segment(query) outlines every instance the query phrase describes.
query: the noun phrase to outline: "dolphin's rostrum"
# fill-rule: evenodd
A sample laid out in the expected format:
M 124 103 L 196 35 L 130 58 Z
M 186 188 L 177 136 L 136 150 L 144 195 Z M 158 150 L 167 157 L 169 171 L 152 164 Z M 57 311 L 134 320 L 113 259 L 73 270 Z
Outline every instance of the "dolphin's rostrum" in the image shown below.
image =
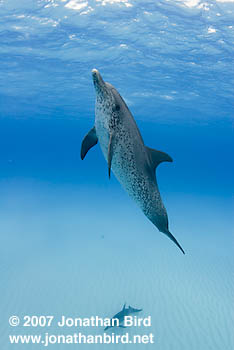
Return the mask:
M 96 92 L 95 117 L 95 125 L 83 139 L 81 150 L 81 158 L 83 159 L 90 148 L 100 142 L 101 149 L 108 164 L 108 170 L 109 178 L 111 170 L 128 193 L 138 204 L 144 213 L 148 218 L 158 229 L 169 237 L 181 250 L 184 254 L 184 251 L 176 239 L 169 231 L 167 213 L 162 201 L 158 188 L 155 171 L 158 165 L 162 162 L 172 162 L 172 158 L 167 154 L 163 152 L 155 150 L 145 146 L 139 130 L 133 117 L 126 104 L 118 92 L 111 84 L 104 82 L 98 70 L 94 69 L 92 71 L 93 80 Z

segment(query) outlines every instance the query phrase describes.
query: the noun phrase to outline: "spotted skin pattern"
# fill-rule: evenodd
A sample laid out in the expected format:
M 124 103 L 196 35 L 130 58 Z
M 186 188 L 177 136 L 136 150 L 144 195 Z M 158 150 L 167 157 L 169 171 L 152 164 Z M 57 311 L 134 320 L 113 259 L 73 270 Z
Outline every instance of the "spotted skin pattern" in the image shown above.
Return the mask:
M 111 136 L 112 150 L 112 158 L 111 169 L 121 184 L 127 192 L 137 203 L 148 218 L 160 231 L 164 233 L 178 245 L 184 254 L 184 252 L 180 245 L 168 230 L 168 217 L 159 192 L 155 173 L 155 169 L 152 164 L 148 151 L 144 144 L 143 140 L 135 121 L 123 99 L 112 85 L 104 82 L 100 74 L 97 70 L 93 70 L 93 79 L 96 92 L 95 117 L 95 124 L 96 134 L 105 158 L 108 162 L 108 148 Z

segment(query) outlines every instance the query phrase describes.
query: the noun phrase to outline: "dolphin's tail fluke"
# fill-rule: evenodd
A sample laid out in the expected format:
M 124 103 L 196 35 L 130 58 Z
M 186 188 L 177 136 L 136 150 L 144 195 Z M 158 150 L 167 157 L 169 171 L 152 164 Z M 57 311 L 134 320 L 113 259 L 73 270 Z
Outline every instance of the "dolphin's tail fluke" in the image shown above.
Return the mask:
M 176 239 L 169 231 L 169 230 L 165 231 L 161 231 L 168 236 L 179 248 L 182 252 L 184 255 L 185 253 L 183 249 Z

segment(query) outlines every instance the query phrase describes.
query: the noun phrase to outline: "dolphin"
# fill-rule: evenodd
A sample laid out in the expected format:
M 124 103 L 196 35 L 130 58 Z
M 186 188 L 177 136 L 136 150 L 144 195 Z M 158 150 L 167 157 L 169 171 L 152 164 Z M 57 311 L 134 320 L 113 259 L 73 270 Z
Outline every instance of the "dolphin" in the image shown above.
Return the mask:
M 120 323 L 124 322 L 125 315 L 126 316 L 128 316 L 134 313 L 136 313 L 142 311 L 142 309 L 138 309 L 134 308 L 129 305 L 128 309 L 127 307 L 126 309 L 126 303 L 125 303 L 121 311 L 114 315 L 111 319 L 111 320 L 118 319 L 119 321 L 119 327 L 123 328 L 127 328 Z M 104 331 L 109 330 L 107 329 L 114 327 L 112 326 L 107 326 L 104 330 Z
M 180 249 L 185 255 L 184 251 L 176 239 L 170 232 L 168 226 L 168 218 L 167 213 L 161 198 L 157 183 L 155 171 L 158 165 L 163 162 L 172 162 L 172 158 L 166 153 L 145 146 L 142 137 L 134 119 L 125 102 L 116 89 L 110 84 L 103 81 L 101 75 L 97 69 L 93 69 L 92 72 L 93 81 L 96 92 L 95 115 L 95 124 L 82 141 L 81 152 L 81 159 L 83 160 L 90 149 L 99 142 L 104 156 L 108 164 L 108 169 L 109 179 L 112 171 L 130 196 L 135 200 L 149 220 L 157 227 L 159 231 L 167 235 Z

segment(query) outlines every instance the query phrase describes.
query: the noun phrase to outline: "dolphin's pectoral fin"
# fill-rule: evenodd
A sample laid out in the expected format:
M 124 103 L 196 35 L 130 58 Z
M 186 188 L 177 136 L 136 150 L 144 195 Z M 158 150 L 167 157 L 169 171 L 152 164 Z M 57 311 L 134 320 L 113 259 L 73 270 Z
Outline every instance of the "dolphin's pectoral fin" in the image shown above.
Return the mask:
M 166 153 L 150 148 L 146 146 L 145 146 L 149 155 L 152 167 L 155 170 L 158 165 L 162 162 L 166 161 L 167 162 L 171 162 L 173 161 L 171 157 Z
M 85 156 L 89 150 L 91 148 L 97 144 L 98 140 L 96 133 L 95 125 L 88 133 L 84 138 L 82 142 L 81 151 L 81 157 L 82 161 L 85 157 Z
M 179 248 L 182 252 L 184 255 L 185 253 L 183 249 L 176 239 L 169 231 L 169 230 L 165 231 L 161 231 L 168 236 Z
M 111 169 L 111 165 L 113 154 L 113 133 L 110 134 L 110 135 L 108 147 L 108 172 L 109 178 L 110 180 Z

